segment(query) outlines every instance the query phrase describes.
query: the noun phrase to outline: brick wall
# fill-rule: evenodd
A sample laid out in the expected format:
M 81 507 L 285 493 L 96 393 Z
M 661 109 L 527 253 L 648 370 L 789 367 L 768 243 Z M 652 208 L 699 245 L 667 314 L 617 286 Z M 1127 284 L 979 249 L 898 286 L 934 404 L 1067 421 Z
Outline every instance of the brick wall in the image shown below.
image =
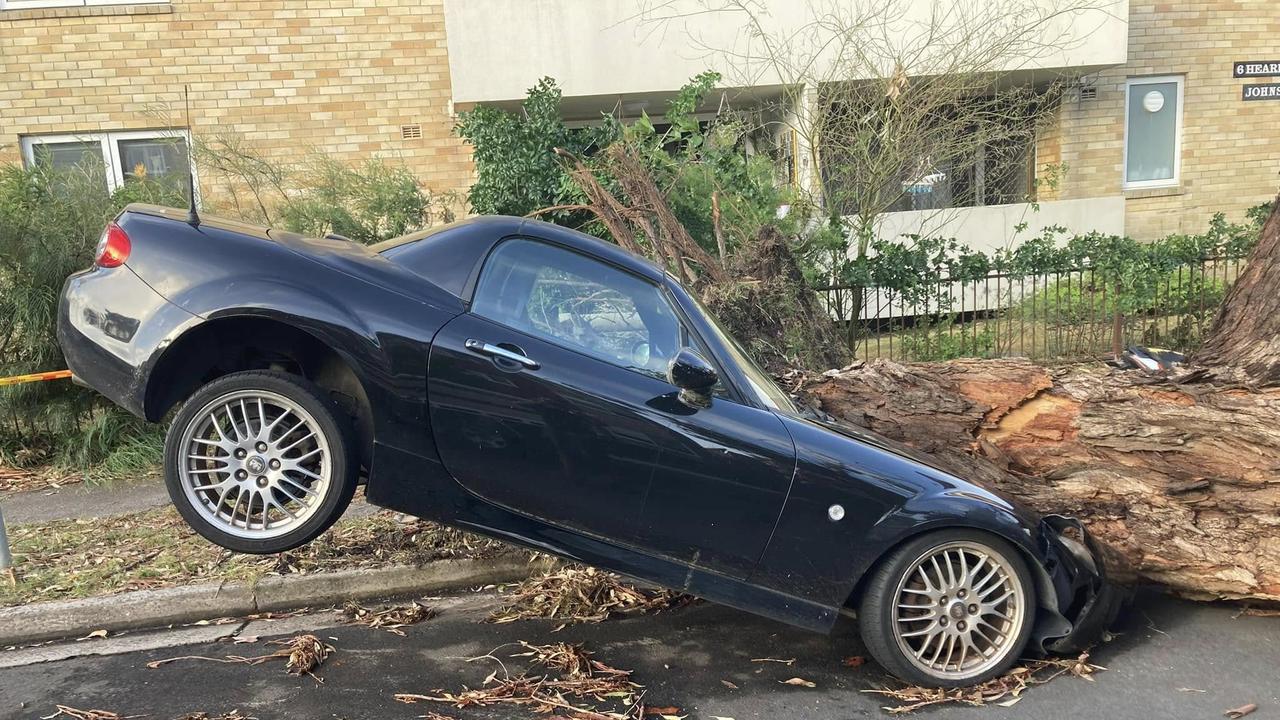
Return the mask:
M 1212 212 L 1225 211 L 1231 220 L 1241 220 L 1245 209 L 1274 198 L 1280 185 L 1280 101 L 1241 101 L 1241 85 L 1268 81 L 1232 79 L 1232 61 L 1280 59 L 1280 13 L 1274 0 L 1130 0 L 1129 62 L 1126 66 L 1105 71 L 1096 76 L 1097 99 L 1066 102 L 1061 112 L 1061 123 L 1051 138 L 1041 142 L 1042 153 L 1069 165 L 1057 197 L 1066 199 L 1125 194 L 1127 234 L 1146 240 L 1171 233 L 1203 231 Z M 1185 76 L 1180 184 L 1176 189 L 1123 191 L 1125 80 L 1133 76 L 1181 75 Z
M 217 132 L 241 133 L 254 150 L 275 161 L 296 162 L 313 147 L 349 160 L 376 155 L 402 159 L 428 189 L 439 192 L 465 189 L 473 176 L 467 147 L 452 135 L 451 94 L 442 0 L 176 0 L 169 4 L 0 11 L 0 162 L 20 160 L 19 139 L 21 135 L 163 128 L 165 115 L 181 126 L 182 86 L 191 85 L 192 123 L 197 134 Z M 421 139 L 401 140 L 400 126 L 421 124 Z

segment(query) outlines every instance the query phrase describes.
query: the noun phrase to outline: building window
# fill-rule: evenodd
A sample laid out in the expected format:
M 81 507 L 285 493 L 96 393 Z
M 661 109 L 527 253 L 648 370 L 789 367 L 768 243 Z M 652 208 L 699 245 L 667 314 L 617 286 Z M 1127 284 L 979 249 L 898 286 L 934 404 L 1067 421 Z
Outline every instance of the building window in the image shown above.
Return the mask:
M 1124 188 L 1129 189 L 1176 186 L 1179 182 L 1181 133 L 1183 96 L 1183 78 L 1179 76 L 1128 79 L 1126 86 L 1126 109 L 1124 163 Z
M 0 0 L 0 11 L 11 10 L 92 6 L 105 5 L 144 4 L 169 4 L 170 0 Z
M 113 191 L 124 185 L 144 178 L 174 184 L 180 187 L 184 185 L 188 170 L 189 146 L 189 133 L 185 130 L 153 130 L 31 136 L 22 138 L 23 151 L 27 164 L 48 163 L 59 170 L 87 165 L 103 168 L 108 189 Z

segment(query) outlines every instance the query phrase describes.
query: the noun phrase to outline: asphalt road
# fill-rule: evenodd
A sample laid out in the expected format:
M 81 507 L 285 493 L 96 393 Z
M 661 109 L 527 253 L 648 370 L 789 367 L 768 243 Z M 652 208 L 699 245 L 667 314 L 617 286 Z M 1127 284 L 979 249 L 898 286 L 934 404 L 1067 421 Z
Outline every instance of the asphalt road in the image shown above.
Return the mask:
M 885 699 L 861 691 L 894 683 L 872 664 L 846 669 L 841 659 L 862 653 L 851 622 L 844 622 L 831 637 L 811 634 L 708 603 L 657 615 L 555 629 L 558 622 L 532 621 L 501 625 L 479 623 L 494 597 L 481 594 L 441 601 L 439 618 L 405 629 L 406 637 L 363 627 L 335 626 L 332 612 L 281 620 L 199 627 L 0 652 L 0 718 L 36 718 L 52 714 L 56 704 L 164 719 L 201 711 L 213 714 L 234 710 L 263 720 L 286 718 L 409 719 L 434 710 L 462 720 L 543 718 L 525 708 L 499 707 L 459 710 L 436 704 L 405 705 L 394 701 L 393 694 L 478 686 L 497 666 L 491 661 L 465 662 L 508 643 L 580 642 L 611 666 L 635 670 L 633 680 L 646 686 L 649 704 L 678 707 L 690 718 L 835 719 L 888 716 L 880 709 Z M 1033 689 L 1014 707 L 950 707 L 920 711 L 917 716 L 935 718 L 1087 718 L 1099 720 L 1221 718 L 1224 710 L 1255 702 L 1260 707 L 1251 719 L 1280 718 L 1280 618 L 1233 617 L 1238 610 L 1146 596 L 1120 636 L 1096 650 L 1092 660 L 1109 668 L 1090 682 L 1067 676 Z M 148 669 L 146 662 L 183 655 L 251 655 L 271 651 L 265 640 L 315 628 L 338 649 L 317 673 L 324 681 L 286 675 L 278 662 L 252 666 L 191 660 Z M 798 676 L 816 684 L 815 688 L 787 686 L 779 681 Z M 258 643 L 233 645 L 226 635 L 259 636 Z M 791 665 L 750 661 L 762 657 L 797 660 Z M 519 650 L 507 647 L 493 653 L 504 660 Z

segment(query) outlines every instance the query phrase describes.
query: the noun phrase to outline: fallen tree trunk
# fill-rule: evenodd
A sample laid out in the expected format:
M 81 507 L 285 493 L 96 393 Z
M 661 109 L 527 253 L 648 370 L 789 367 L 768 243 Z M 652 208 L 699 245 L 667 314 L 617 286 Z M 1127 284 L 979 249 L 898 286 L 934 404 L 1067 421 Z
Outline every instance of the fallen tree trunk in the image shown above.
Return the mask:
M 1102 367 L 1055 371 L 1021 360 L 975 360 L 905 366 L 885 361 L 856 365 L 806 383 L 805 389 L 825 411 L 931 454 L 947 470 L 983 483 L 1042 512 L 1060 512 L 1080 517 L 1108 550 L 1107 565 L 1115 575 L 1159 583 L 1192 598 L 1280 599 L 1280 388 L 1256 392 L 1201 383 L 1186 385 Z

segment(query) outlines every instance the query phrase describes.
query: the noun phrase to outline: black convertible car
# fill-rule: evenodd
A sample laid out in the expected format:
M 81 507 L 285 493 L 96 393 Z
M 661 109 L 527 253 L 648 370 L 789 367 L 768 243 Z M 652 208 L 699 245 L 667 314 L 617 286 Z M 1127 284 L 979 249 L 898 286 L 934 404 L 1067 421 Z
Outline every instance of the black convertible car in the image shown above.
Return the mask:
M 907 681 L 942 686 L 968 685 L 1005 671 L 1024 652 L 1068 651 L 1093 638 L 1114 612 L 1114 596 L 1081 526 L 1065 517 L 1042 518 L 877 437 L 799 410 L 688 291 L 660 268 L 596 238 L 546 223 L 510 217 L 478 218 L 367 247 L 336 237 L 317 239 L 152 206 L 132 205 L 105 229 L 94 266 L 67 279 L 59 313 L 58 336 L 74 377 L 141 417 L 158 422 L 177 406 L 165 447 L 165 478 L 174 504 L 196 531 L 223 547 L 246 553 L 276 553 L 311 541 L 342 514 L 362 476 L 371 502 L 605 568 L 814 630 L 828 632 L 844 609 L 855 610 L 869 650 L 887 669 Z

